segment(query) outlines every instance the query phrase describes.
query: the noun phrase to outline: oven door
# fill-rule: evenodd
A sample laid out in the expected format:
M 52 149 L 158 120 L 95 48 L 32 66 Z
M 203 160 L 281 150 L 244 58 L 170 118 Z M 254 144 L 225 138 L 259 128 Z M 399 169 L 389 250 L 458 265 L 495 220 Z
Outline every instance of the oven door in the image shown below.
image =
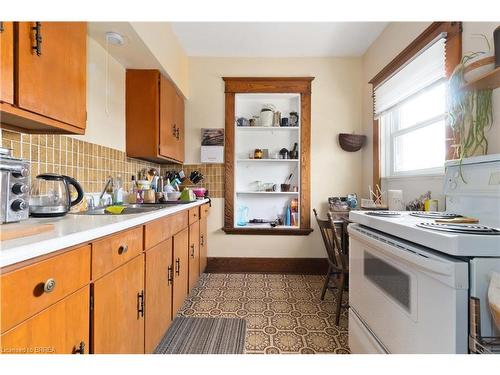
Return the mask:
M 371 334 L 391 353 L 467 353 L 467 309 L 468 287 L 468 263 L 430 250 L 371 229 L 353 223 L 349 226 L 350 242 L 350 278 L 349 293 L 350 305 Z

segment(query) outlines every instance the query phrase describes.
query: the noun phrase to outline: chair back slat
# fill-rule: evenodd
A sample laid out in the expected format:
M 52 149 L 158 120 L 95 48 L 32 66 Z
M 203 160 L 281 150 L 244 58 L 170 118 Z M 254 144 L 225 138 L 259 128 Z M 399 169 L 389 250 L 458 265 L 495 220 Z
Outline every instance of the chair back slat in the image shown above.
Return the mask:
M 317 211 L 313 209 L 314 214 L 320 230 L 330 263 L 331 263 L 338 269 L 342 271 L 346 271 L 348 266 L 346 259 L 345 254 L 342 250 L 337 234 L 334 221 L 330 213 L 328 213 L 328 219 L 326 220 L 319 218 Z

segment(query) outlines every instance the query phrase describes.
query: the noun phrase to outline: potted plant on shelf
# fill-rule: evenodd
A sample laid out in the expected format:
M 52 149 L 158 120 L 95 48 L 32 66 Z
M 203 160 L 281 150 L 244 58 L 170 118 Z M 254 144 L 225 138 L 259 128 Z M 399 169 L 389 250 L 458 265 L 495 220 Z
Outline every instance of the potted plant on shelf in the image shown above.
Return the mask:
M 488 150 L 488 141 L 485 132 L 491 128 L 493 120 L 492 101 L 492 89 L 479 89 L 465 88 L 465 85 L 471 81 L 470 74 L 474 69 L 482 69 L 489 64 L 490 56 L 490 45 L 486 36 L 482 35 L 488 47 L 488 51 L 472 52 L 464 55 L 461 61 L 454 70 L 448 82 L 448 122 L 453 134 L 453 139 L 454 157 L 461 160 L 464 158 L 477 155 L 485 155 Z

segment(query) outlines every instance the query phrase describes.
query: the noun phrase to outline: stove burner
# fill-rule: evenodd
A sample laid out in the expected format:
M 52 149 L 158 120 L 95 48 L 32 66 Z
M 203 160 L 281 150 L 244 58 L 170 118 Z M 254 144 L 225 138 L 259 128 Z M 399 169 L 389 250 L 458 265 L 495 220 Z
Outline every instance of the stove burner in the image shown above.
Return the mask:
M 419 227 L 432 230 L 448 232 L 455 233 L 470 234 L 477 235 L 500 235 L 500 230 L 493 228 L 480 225 L 472 224 L 452 224 L 430 223 L 425 222 L 416 224 Z
M 440 212 L 428 211 L 430 212 L 422 211 L 416 211 L 410 213 L 410 216 L 418 217 L 422 218 L 439 219 L 450 219 L 463 217 L 464 216 L 456 214 L 450 213 Z
M 397 217 L 401 216 L 401 213 L 396 211 L 369 211 L 365 213 L 366 215 L 382 217 L 386 217 L 390 218 Z

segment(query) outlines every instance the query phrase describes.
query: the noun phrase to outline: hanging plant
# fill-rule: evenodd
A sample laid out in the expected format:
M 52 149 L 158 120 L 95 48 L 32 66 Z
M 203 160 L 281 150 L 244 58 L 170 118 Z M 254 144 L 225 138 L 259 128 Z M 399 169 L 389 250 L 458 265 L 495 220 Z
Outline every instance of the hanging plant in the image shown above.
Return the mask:
M 488 52 L 473 52 L 464 56 L 451 75 L 448 85 L 448 112 L 449 124 L 453 132 L 453 136 L 455 152 L 455 157 L 461 160 L 467 157 L 486 154 L 488 150 L 488 141 L 486 137 L 485 132 L 491 128 L 493 122 L 492 99 L 492 89 L 479 90 L 462 88 L 468 83 L 464 77 L 467 71 L 468 63 L 476 59 L 481 56 L 488 54 Z M 483 35 L 484 38 L 487 43 L 489 50 L 489 44 L 487 38 Z

